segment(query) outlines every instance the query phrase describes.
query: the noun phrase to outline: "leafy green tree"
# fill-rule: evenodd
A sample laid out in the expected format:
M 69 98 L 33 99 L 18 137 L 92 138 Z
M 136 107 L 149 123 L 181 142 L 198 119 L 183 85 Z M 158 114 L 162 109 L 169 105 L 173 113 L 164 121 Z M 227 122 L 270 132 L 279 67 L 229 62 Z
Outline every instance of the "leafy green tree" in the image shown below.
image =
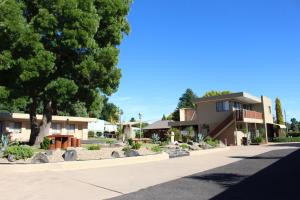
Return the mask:
M 299 130 L 299 122 L 295 119 L 297 118 L 293 118 L 291 119 L 290 130 L 291 130 L 295 132 L 298 132 Z
M 0 7 L 0 60 L 0 71 L 1 75 L 0 84 L 0 97 L 5 99 L 4 107 L 11 109 L 17 107 L 30 114 L 31 131 L 30 144 L 38 144 L 49 131 L 53 114 L 60 112 L 65 112 L 95 116 L 101 115 L 101 111 L 98 107 L 101 103 L 100 92 L 107 95 L 114 93 L 118 87 L 122 71 L 117 67 L 119 50 L 118 49 L 124 34 L 129 34 L 129 25 L 126 18 L 131 4 L 131 0 L 23 0 L 16 1 L 8 0 L 1 2 Z M 40 107 L 43 108 L 43 119 L 40 125 L 37 121 L 36 115 Z M 10 100 L 16 101 L 11 105 Z
M 203 97 L 218 96 L 232 93 L 232 92 L 227 90 L 223 91 L 218 91 L 213 90 L 206 92 L 203 96 Z
M 168 120 L 166 119 L 168 118 L 164 115 L 163 114 L 162 121 Z
M 136 122 L 135 118 L 133 116 L 130 120 L 130 122 Z
M 281 102 L 279 98 L 277 97 L 275 101 L 275 105 L 276 115 L 277 124 L 284 124 L 283 114 L 282 111 Z
M 103 102 L 103 108 L 100 117 L 100 119 L 102 119 L 112 123 L 117 123 L 119 120 L 119 109 L 115 104 L 108 102 L 108 98 L 106 97 Z
M 183 95 L 179 98 L 179 102 L 176 109 L 172 114 L 172 116 L 174 121 L 178 121 L 180 120 L 179 111 L 182 108 L 195 108 L 195 100 L 197 97 L 197 95 L 191 90 L 193 89 L 188 88 Z

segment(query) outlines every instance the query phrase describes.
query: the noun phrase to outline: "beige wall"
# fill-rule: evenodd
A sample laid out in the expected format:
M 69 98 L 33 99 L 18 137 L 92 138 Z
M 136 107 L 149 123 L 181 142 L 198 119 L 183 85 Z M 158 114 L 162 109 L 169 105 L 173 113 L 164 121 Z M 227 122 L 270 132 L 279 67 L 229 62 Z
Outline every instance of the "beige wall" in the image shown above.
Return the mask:
M 180 109 L 180 121 L 196 121 L 197 119 L 196 110 L 194 109 L 190 109 L 184 108 L 186 109 Z
M 10 122 L 21 122 L 22 124 L 21 129 L 21 133 L 13 133 L 11 134 L 12 138 L 12 140 L 16 140 L 24 142 L 28 142 L 30 137 L 30 133 L 31 133 L 29 120 L 20 120 L 16 119 L 6 120 L 0 120 L 2 122 L 4 129 L 7 127 Z M 68 122 L 70 124 L 75 124 L 75 133 L 69 133 L 69 135 L 74 135 L 74 137 L 85 140 L 89 139 L 88 138 L 88 122 Z M 64 121 L 53 121 L 53 123 L 57 123 L 61 124 L 61 134 L 63 134 L 68 135 L 67 128 L 67 122 Z M 48 134 L 52 134 L 52 129 L 50 129 L 50 133 Z
M 272 103 L 271 99 L 267 98 L 269 97 L 262 96 L 261 99 L 262 97 L 262 104 L 265 122 L 268 123 L 274 124 L 272 123 L 274 123 L 273 118 Z M 270 110 L 269 108 L 270 106 L 271 108 Z M 271 109 L 271 113 L 270 112 Z
M 210 101 L 212 102 L 198 102 L 197 105 L 197 113 L 199 124 L 207 124 L 210 126 L 210 130 L 211 130 L 221 123 L 224 120 L 232 113 L 232 111 L 222 112 L 217 112 L 216 109 L 216 102 L 214 101 Z

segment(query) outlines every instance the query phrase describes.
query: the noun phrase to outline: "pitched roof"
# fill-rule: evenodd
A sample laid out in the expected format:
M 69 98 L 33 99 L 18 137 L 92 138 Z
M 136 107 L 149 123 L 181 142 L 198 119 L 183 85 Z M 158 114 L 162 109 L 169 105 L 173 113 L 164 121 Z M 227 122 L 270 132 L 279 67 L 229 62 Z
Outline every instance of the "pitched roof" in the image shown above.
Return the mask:
M 172 122 L 172 120 L 160 120 L 158 121 L 157 121 L 151 124 L 144 128 L 142 129 L 147 130 L 163 129 L 168 129 L 172 127 L 170 125 L 169 127 L 169 122 Z

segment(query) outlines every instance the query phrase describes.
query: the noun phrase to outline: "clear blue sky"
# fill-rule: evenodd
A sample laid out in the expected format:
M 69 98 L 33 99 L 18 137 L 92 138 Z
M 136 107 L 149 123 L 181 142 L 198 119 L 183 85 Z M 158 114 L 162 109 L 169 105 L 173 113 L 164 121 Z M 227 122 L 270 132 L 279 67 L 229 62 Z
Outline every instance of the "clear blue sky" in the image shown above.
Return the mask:
M 142 113 L 144 119 L 151 122 L 160 119 L 162 115 L 171 113 L 178 103 L 178 99 L 187 88 L 192 88 L 196 94 L 201 95 L 209 90 L 228 90 L 236 92 L 245 91 L 258 96 L 263 94 L 273 99 L 280 97 L 288 118 L 295 117 L 300 121 L 300 86 L 299 82 L 300 76 L 300 0 L 294 0 L 161 0 L 134 0 L 129 17 L 131 28 L 131 34 L 125 37 L 120 48 L 120 59 L 119 66 L 122 70 L 122 78 L 118 92 L 111 97 L 111 101 L 121 107 L 124 111 L 124 119 L 128 120 L 132 117 L 138 118 L 138 112 Z

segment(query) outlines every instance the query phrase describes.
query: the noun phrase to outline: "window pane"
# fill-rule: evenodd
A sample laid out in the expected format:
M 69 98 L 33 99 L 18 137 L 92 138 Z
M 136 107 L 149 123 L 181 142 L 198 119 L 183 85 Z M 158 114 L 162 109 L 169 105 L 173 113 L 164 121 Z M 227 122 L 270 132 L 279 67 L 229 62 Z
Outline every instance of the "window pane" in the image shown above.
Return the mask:
M 68 125 L 67 126 L 67 133 L 75 133 L 75 124 L 70 124 Z
M 229 101 L 225 101 L 224 103 L 223 101 L 223 111 L 229 111 L 230 106 Z
M 52 123 L 51 126 L 51 131 L 53 134 L 57 134 L 61 133 L 61 124 L 57 123 Z

